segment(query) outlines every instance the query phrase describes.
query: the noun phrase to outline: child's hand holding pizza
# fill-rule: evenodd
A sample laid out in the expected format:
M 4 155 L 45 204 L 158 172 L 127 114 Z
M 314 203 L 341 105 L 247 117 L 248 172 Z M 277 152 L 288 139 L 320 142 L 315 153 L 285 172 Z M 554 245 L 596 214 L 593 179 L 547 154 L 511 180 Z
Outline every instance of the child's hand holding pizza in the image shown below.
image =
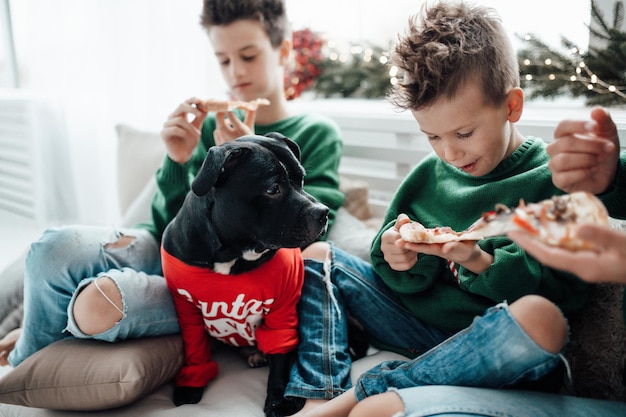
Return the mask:
M 254 125 L 256 117 L 256 110 L 247 110 L 244 121 L 239 120 L 233 112 L 218 112 L 216 115 L 216 125 L 217 127 L 213 134 L 214 136 L 215 144 L 218 146 L 222 144 L 236 139 L 242 136 L 254 134 Z
M 418 222 L 410 222 L 402 225 L 399 230 L 402 237 L 405 241 L 427 244 L 437 244 L 461 241 L 475 241 L 494 236 L 503 236 L 514 230 L 520 230 L 536 236 L 547 244 L 558 246 L 572 250 L 591 249 L 595 248 L 595 243 L 587 241 L 576 235 L 577 228 L 581 225 L 589 223 L 608 226 L 608 214 L 606 208 L 598 198 L 588 192 L 577 192 L 570 194 L 560 195 L 535 203 L 526 204 L 522 199 L 518 207 L 512 208 L 499 204 L 492 211 L 484 213 L 480 218 L 465 231 L 458 232 L 448 227 L 440 227 L 426 228 Z
M 404 247 L 404 242 L 401 238 L 399 230 L 402 225 L 410 223 L 409 217 L 405 214 L 400 214 L 397 218 L 396 223 L 393 227 L 386 230 L 381 237 L 381 250 L 384 256 L 385 261 L 389 264 L 392 269 L 396 271 L 406 271 L 413 267 L 417 261 L 417 253 Z
M 482 250 L 476 243 L 476 241 L 464 240 L 460 241 L 455 241 L 444 243 L 416 243 L 408 242 L 403 246 L 411 250 L 419 253 L 437 256 L 463 266 L 474 273 L 479 274 L 485 271 L 490 266 L 493 261 L 493 256 Z
M 259 98 L 254 100 L 248 101 L 233 100 L 229 101 L 217 100 L 212 99 L 201 101 L 198 105 L 199 108 L 208 112 L 216 112 L 216 128 L 213 133 L 215 144 L 219 146 L 225 143 L 246 135 L 254 134 L 254 127 L 256 116 L 256 112 L 259 106 L 266 106 L 270 104 L 269 100 L 263 98 Z M 240 109 L 246 112 L 243 122 L 232 112 L 236 109 Z
M 186 100 L 177 107 L 168 117 L 161 131 L 161 136 L 166 147 L 169 158 L 175 162 L 182 164 L 186 163 L 190 159 L 193 152 L 200 140 L 202 123 L 206 117 L 207 111 L 196 104 L 202 101 L 197 98 L 193 97 Z
M 485 213 L 471 226 L 465 231 L 458 232 L 448 227 L 439 227 L 427 228 L 418 222 L 404 222 L 398 228 L 401 237 L 406 243 L 402 247 L 420 253 L 435 255 L 461 265 L 473 272 L 478 274 L 485 271 L 493 261 L 493 256 L 481 250 L 476 241 L 489 237 L 505 235 L 513 231 L 520 231 L 536 237 L 548 245 L 564 248 L 570 251 L 594 249 L 598 252 L 597 242 L 587 240 L 576 233 L 581 225 L 589 223 L 608 227 L 608 215 L 606 209 L 600 200 L 591 194 L 583 192 L 554 196 L 555 197 L 535 203 L 527 204 L 522 200 L 519 206 L 513 209 L 499 204 L 493 211 Z M 539 258 L 541 262 L 549 263 Z

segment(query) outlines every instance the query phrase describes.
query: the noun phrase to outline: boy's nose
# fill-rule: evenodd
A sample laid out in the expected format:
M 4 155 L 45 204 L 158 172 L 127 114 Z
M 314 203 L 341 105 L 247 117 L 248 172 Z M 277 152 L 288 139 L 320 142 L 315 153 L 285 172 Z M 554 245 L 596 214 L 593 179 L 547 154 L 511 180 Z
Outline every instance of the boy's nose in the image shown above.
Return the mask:
M 447 162 L 453 162 L 458 159 L 460 151 L 454 146 L 449 145 L 445 147 L 444 152 L 444 157 Z
M 233 62 L 230 67 L 231 76 L 235 78 L 242 75 L 244 71 L 244 67 L 243 63 Z

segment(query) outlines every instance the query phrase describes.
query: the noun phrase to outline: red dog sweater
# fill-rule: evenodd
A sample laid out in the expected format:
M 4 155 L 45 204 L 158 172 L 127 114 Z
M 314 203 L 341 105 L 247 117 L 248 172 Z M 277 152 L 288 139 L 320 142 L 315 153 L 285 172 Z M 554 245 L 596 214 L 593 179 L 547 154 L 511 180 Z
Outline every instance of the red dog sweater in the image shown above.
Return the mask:
M 185 362 L 176 379 L 176 386 L 203 387 L 218 374 L 217 364 L 211 359 L 209 336 L 233 346 L 256 346 L 265 354 L 285 353 L 295 349 L 298 342 L 296 305 L 300 297 L 304 276 L 304 265 L 300 249 L 281 249 L 268 261 L 251 271 L 235 275 L 224 275 L 205 268 L 187 265 L 161 248 L 163 272 L 169 289 L 172 294 L 183 338 L 185 351 Z

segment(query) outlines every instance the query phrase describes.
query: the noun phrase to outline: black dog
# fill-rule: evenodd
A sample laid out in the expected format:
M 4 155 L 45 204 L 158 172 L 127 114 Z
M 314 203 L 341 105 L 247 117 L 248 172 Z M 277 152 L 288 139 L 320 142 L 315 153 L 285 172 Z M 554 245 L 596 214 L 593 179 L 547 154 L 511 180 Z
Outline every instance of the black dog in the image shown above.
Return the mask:
M 303 278 L 303 268 L 300 250 L 325 233 L 328 217 L 328 209 L 303 190 L 304 170 L 300 163 L 300 150 L 294 142 L 276 132 L 264 136 L 249 135 L 210 149 L 178 214 L 165 230 L 162 245 L 163 271 L 175 302 L 185 346 L 185 365 L 177 377 L 174 398 L 175 405 L 198 403 L 205 387 L 217 373 L 217 365 L 210 358 L 209 335 L 233 346 L 258 346 L 269 366 L 267 394 L 264 410 L 267 417 L 295 411 L 283 397 L 297 340 L 297 314 L 295 308 Z

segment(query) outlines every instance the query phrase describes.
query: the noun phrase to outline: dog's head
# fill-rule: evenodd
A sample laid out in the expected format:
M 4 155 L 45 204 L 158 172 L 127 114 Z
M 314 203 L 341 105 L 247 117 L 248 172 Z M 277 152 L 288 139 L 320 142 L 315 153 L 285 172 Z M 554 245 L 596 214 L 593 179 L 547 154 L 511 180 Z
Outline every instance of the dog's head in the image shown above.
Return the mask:
M 249 135 L 210 149 L 201 168 L 192 183 L 192 189 L 196 202 L 196 210 L 203 210 L 205 215 L 204 221 L 210 222 L 223 246 L 247 247 L 257 252 L 284 247 L 303 247 L 311 243 L 326 231 L 329 209 L 303 190 L 305 170 L 300 163 L 300 151 L 296 143 L 277 133 L 270 133 L 265 136 Z

